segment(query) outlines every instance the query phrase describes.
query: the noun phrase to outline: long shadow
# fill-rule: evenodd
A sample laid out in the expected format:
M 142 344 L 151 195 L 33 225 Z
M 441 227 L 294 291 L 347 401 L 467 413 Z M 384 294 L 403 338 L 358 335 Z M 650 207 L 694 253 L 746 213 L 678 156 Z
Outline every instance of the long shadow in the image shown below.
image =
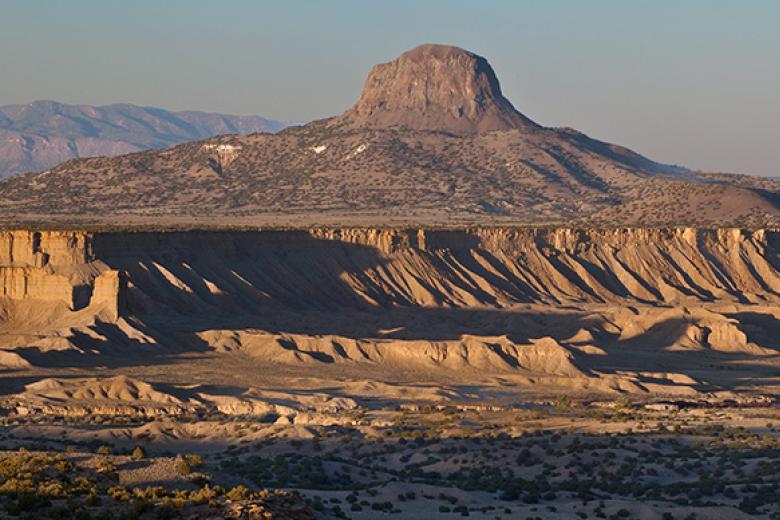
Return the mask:
M 424 248 L 415 229 L 380 235 L 367 229 L 361 241 L 374 241 L 372 246 L 352 243 L 354 231 L 335 237 L 302 231 L 175 232 L 97 233 L 92 242 L 93 254 L 112 268 L 126 270 L 132 285 L 127 294 L 126 311 L 137 329 L 156 340 L 156 344 L 145 343 L 114 324 L 100 323 L 94 327 L 107 341 L 76 331 L 71 340 L 91 355 L 25 349 L 32 363 L 45 367 L 120 367 L 175 363 L 184 355 L 208 353 L 211 348 L 198 334 L 218 329 L 259 330 L 275 333 L 340 336 L 354 338 L 443 341 L 456 340 L 464 335 L 503 336 L 520 345 L 547 335 L 562 343 L 583 328 L 597 336 L 595 343 L 609 353 L 603 358 L 574 354 L 607 373 L 623 370 L 642 371 L 697 372 L 702 360 L 740 366 L 739 374 L 753 366 L 762 377 L 773 370 L 752 363 L 749 355 L 710 352 L 671 352 L 664 350 L 679 341 L 688 322 L 672 319 L 654 326 L 639 340 L 626 342 L 605 331 L 603 316 L 558 307 L 520 307 L 541 300 L 538 291 L 504 270 L 489 271 L 469 251 L 478 251 L 489 264 L 502 264 L 479 246 L 477 236 L 468 232 L 426 232 Z M 403 248 L 414 251 L 404 262 L 426 262 L 424 267 L 440 271 L 441 277 L 426 277 L 422 269 L 413 280 L 393 275 L 399 266 L 389 263 L 384 252 Z M 628 291 L 610 277 L 604 278 L 597 264 L 587 263 L 582 267 L 620 297 Z M 478 277 L 495 289 L 511 308 L 500 309 L 495 295 L 484 290 Z M 456 306 L 462 292 L 469 292 L 480 307 Z M 555 265 L 575 283 L 581 278 L 564 265 Z M 763 329 L 772 325 L 745 315 Z M 438 299 L 437 306 L 425 306 L 426 297 Z
M 18 371 L 10 371 L 7 373 L 3 373 L 0 377 L 0 394 L 15 394 L 23 391 L 26 385 L 37 382 L 44 378 L 50 376 L 32 375 L 28 375 Z M 56 379 L 72 379 L 83 378 L 83 375 L 65 374 L 58 374 Z
M 712 373 L 717 372 L 718 384 L 706 383 L 695 385 L 699 390 L 708 391 L 717 387 L 731 389 L 738 386 L 759 389 L 764 382 L 775 378 L 774 385 L 780 377 L 780 349 L 775 356 L 758 356 L 745 352 L 729 352 L 711 349 L 706 346 L 702 349 L 691 349 L 669 350 L 681 343 L 691 322 L 682 318 L 671 318 L 655 324 L 638 337 L 622 340 L 615 338 L 611 341 L 600 342 L 599 346 L 606 352 L 606 356 L 592 358 L 590 367 L 606 373 L 617 373 L 622 371 L 643 372 L 672 372 L 685 374 L 703 382 L 711 379 Z M 770 359 L 776 360 L 776 365 L 769 365 L 760 361 Z M 773 345 L 761 343 L 760 345 L 771 349 Z
M 638 172 L 650 170 L 658 174 L 681 175 L 689 171 L 682 167 L 657 163 L 650 160 L 625 148 L 591 138 L 584 134 L 577 132 L 561 131 L 557 131 L 558 135 L 592 151 L 600 155 L 605 156 L 622 163 Z
M 197 337 L 197 333 L 212 328 L 258 329 L 267 332 L 341 336 L 349 338 L 367 338 L 409 340 L 455 340 L 464 335 L 494 336 L 505 335 L 514 343 L 523 344 L 533 339 L 549 335 L 565 345 L 571 345 L 566 340 L 582 329 L 591 330 L 596 338 L 592 343 L 605 351 L 607 356 L 589 356 L 573 350 L 578 367 L 606 374 L 618 374 L 624 372 L 652 372 L 685 374 L 703 383 L 694 386 L 703 392 L 719 388 L 751 387 L 758 389 L 765 383 L 780 377 L 780 367 L 761 363 L 768 358 L 737 352 L 733 353 L 709 350 L 668 350 L 682 340 L 689 322 L 681 318 L 669 319 L 655 325 L 635 339 L 623 340 L 603 330 L 603 321 L 597 317 L 572 314 L 566 316 L 556 313 L 451 309 L 417 309 L 381 310 L 373 312 L 356 311 L 346 319 L 330 312 L 312 312 L 304 322 L 296 312 L 235 318 L 212 316 L 197 320 L 199 326 L 180 329 L 169 337 L 182 338 L 178 343 L 162 341 L 157 345 L 136 342 L 112 343 L 109 347 L 89 337 L 81 338 L 101 353 L 92 355 L 75 355 L 65 352 L 39 352 L 27 357 L 35 366 L 48 367 L 90 368 L 100 366 L 110 369 L 180 363 L 190 354 L 210 352 L 211 347 Z M 21 391 L 23 385 L 38 380 L 15 373 L 0 378 L 4 387 L 13 386 L 15 391 Z M 328 354 L 312 352 L 324 369 L 334 361 Z M 638 379 L 645 383 L 669 383 L 661 378 L 645 375 Z M 190 322 L 173 325 L 162 320 L 151 329 L 169 326 L 186 327 Z M 761 341 L 762 346 L 771 347 L 775 346 Z M 293 343 L 286 348 L 297 349 Z M 765 319 L 762 315 L 750 319 Z
M 736 325 L 747 337 L 747 341 L 769 348 L 780 350 L 780 321 L 772 315 L 763 313 L 742 311 L 744 312 L 726 313 L 724 316 L 738 320 Z

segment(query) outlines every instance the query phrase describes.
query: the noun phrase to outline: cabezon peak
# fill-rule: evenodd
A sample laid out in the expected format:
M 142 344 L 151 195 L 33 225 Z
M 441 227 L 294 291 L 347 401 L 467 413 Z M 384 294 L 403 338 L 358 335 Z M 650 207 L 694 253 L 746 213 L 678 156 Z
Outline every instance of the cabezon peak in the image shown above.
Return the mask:
M 457 47 L 433 44 L 426 44 L 407 51 L 393 61 L 375 66 L 369 74 L 360 97 L 354 106 L 336 119 L 337 123 L 357 127 L 389 128 L 398 127 L 429 131 L 440 131 L 458 134 L 471 134 L 515 128 L 536 128 L 536 124 L 518 112 L 502 94 L 498 80 L 492 68 L 485 58 Z

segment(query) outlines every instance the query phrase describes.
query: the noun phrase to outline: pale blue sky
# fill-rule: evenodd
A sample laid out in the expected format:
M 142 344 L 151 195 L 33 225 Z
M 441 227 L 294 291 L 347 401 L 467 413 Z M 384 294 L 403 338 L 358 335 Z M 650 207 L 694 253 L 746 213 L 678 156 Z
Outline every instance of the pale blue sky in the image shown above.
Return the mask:
M 43 99 L 92 104 L 127 102 L 161 107 L 262 115 L 285 120 L 309 120 L 339 113 L 355 100 L 371 65 L 387 61 L 417 44 L 429 42 L 455 44 L 487 57 L 496 70 L 506 96 L 526 115 L 545 125 L 574 127 L 595 137 L 628 146 L 655 159 L 704 169 L 780 176 L 780 2 L 773 0 L 654 0 L 615 0 L 330 1 L 67 0 L 3 0 L 0 21 L 0 105 Z

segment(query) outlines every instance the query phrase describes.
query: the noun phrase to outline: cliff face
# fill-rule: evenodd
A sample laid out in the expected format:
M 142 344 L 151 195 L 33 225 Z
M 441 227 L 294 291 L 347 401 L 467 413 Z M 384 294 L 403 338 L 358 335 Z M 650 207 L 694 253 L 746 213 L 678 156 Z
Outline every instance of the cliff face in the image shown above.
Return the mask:
M 91 260 L 91 253 L 89 247 L 89 235 L 81 232 L 71 232 L 49 231 L 44 232 L 30 231 L 0 231 L 0 266 L 41 267 L 45 265 L 60 266 L 65 265 L 84 264 Z
M 152 364 L 151 356 L 183 352 L 242 353 L 263 366 L 274 364 L 315 369 L 320 378 L 328 365 L 335 363 L 365 379 L 364 370 L 400 371 L 421 370 L 474 371 L 479 374 L 523 374 L 529 384 L 575 384 L 590 390 L 689 392 L 699 380 L 703 354 L 709 367 L 752 359 L 750 367 L 765 366 L 766 378 L 774 375 L 780 312 L 780 232 L 774 230 L 698 229 L 543 229 L 485 227 L 461 230 L 343 228 L 318 228 L 282 231 L 166 232 L 9 232 L 2 235 L 3 262 L 0 266 L 0 352 L 5 352 L 0 367 L 62 366 L 63 361 L 102 353 Z
M 514 109 L 512 105 L 502 94 L 497 77 L 485 58 L 455 47 L 429 44 L 414 48 L 391 62 L 375 66 L 369 74 L 360 98 L 352 108 L 332 123 L 360 128 L 404 127 L 421 130 L 467 134 L 512 129 L 535 130 L 537 125 Z
M 0 295 L 11 300 L 34 300 L 61 303 L 73 310 L 92 304 L 108 304 L 111 315 L 118 315 L 121 277 L 118 271 L 107 269 L 105 265 L 94 257 L 91 250 L 92 235 L 84 232 L 34 231 L 0 231 Z
M 41 232 L 7 232 L 0 234 L 0 293 L 7 298 L 64 302 L 71 310 L 92 305 L 106 306 L 117 316 L 127 302 L 130 312 L 175 312 L 208 311 L 255 312 L 262 307 L 320 308 L 417 306 L 434 307 L 509 307 L 519 304 L 633 303 L 666 304 L 713 301 L 732 302 L 776 302 L 780 299 L 779 232 L 765 230 L 627 229 L 609 230 L 482 228 L 459 231 L 344 228 L 290 231 L 125 233 Z
M 52 274 L 44 269 L 36 268 L 6 267 L 0 267 L 0 295 L 16 300 L 27 299 L 39 299 L 47 301 L 63 301 L 72 307 L 74 299 L 74 287 L 66 276 Z
M 671 229 L 629 229 L 607 230 L 492 228 L 476 228 L 469 231 L 430 231 L 416 230 L 399 232 L 349 229 L 315 231 L 311 236 L 328 241 L 335 240 L 361 247 L 375 248 L 379 253 L 362 271 L 344 265 L 338 277 L 366 298 L 378 303 L 468 307 L 483 305 L 505 307 L 518 303 L 573 303 L 638 302 L 664 304 L 692 301 L 776 301 L 780 287 L 777 269 L 777 233 L 772 231 L 749 232 L 737 229 L 699 230 L 689 228 Z

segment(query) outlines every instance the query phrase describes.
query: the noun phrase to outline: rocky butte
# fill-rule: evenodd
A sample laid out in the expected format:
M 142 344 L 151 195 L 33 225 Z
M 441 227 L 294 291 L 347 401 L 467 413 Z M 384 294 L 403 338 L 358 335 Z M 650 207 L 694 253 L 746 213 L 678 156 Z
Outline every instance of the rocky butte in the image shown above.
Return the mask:
M 484 58 L 455 47 L 425 44 L 373 68 L 355 105 L 340 115 L 278 132 L 222 136 L 154 151 L 70 161 L 41 174 L 24 175 L 0 182 L 0 212 L 7 226 L 23 227 L 38 223 L 66 225 L 244 226 L 375 225 L 579 225 L 587 227 L 624 226 L 707 226 L 764 227 L 777 225 L 779 183 L 768 179 L 694 171 L 658 163 L 620 146 L 602 142 L 568 128 L 550 128 L 537 124 L 514 108 L 502 93 L 495 72 Z
M 125 156 L 70 161 L 44 173 L 24 175 L 0 183 L 0 345 L 0 414 L 9 451 L 2 471 L 22 468 L 1 489 L 31 482 L 22 446 L 77 447 L 99 453 L 70 453 L 56 463 L 62 482 L 35 488 L 39 494 L 92 482 L 75 495 L 104 494 L 103 504 L 180 504 L 195 517 L 255 518 L 263 512 L 240 486 L 225 494 L 214 482 L 300 490 L 308 502 L 282 492 L 251 495 L 269 509 L 282 504 L 280 518 L 314 518 L 309 507 L 332 517 L 396 514 L 406 519 L 458 512 L 476 516 L 579 518 L 689 518 L 743 518 L 777 511 L 777 397 L 780 392 L 780 240 L 777 182 L 750 177 L 698 172 L 663 164 L 572 130 L 541 126 L 520 113 L 503 95 L 487 60 L 459 48 L 425 44 L 371 70 L 358 102 L 341 115 L 271 134 L 228 135 Z M 187 488 L 160 499 L 159 482 Z M 192 451 L 199 453 L 204 466 L 193 472 L 197 458 L 165 455 Z M 95 512 L 95 498 L 76 498 Z
M 332 121 L 334 126 L 345 125 L 356 129 L 398 127 L 424 131 L 452 133 L 458 135 L 485 133 L 497 130 L 521 129 L 528 132 L 541 128 L 517 111 L 502 94 L 497 77 L 485 58 L 458 48 L 439 45 L 422 45 L 406 53 L 391 62 L 375 66 L 369 74 L 361 96 L 353 107 Z

